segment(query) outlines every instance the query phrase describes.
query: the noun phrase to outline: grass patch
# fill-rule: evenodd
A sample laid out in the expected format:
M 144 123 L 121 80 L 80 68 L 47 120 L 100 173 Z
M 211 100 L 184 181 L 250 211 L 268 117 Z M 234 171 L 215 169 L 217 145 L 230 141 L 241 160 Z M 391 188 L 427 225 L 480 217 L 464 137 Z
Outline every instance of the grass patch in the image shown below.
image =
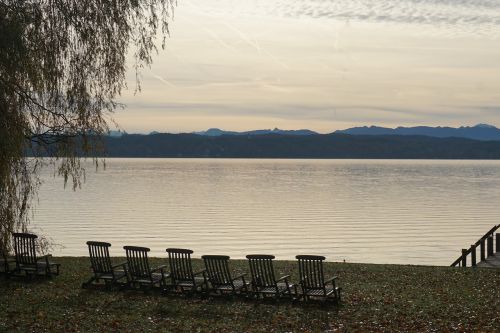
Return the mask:
M 326 263 L 325 275 L 337 275 L 343 291 L 343 303 L 339 306 L 317 303 L 264 302 L 251 300 L 169 296 L 162 296 L 155 293 L 148 295 L 138 291 L 107 291 L 100 289 L 83 290 L 80 285 L 90 277 L 88 258 L 73 258 L 65 257 L 56 259 L 61 265 L 61 275 L 52 279 L 35 279 L 32 283 L 20 278 L 5 279 L 0 276 L 0 332 L 198 332 L 310 332 L 361 331 L 479 331 L 494 332 L 500 329 L 500 270 L 417 266 Z M 277 275 L 291 274 L 293 281 L 297 281 L 298 270 L 295 262 L 275 261 Z M 235 260 L 231 262 L 234 272 L 248 272 L 246 260 Z M 163 259 L 151 259 L 153 265 L 164 264 Z M 195 260 L 195 268 L 202 268 L 202 261 Z

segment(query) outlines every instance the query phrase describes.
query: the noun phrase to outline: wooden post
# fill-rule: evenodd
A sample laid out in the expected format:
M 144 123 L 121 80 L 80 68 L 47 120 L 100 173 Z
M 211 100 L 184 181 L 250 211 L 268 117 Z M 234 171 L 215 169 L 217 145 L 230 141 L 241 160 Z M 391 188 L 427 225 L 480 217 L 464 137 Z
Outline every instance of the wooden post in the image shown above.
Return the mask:
M 472 244 L 474 245 L 471 245 L 471 266 L 476 266 L 476 245 Z
M 481 261 L 484 261 L 485 259 L 485 245 L 484 240 L 483 238 L 480 242 L 480 255 Z
M 466 267 L 466 261 L 467 253 L 467 249 L 462 249 L 462 265 L 460 266 L 465 267 Z
M 496 236 L 496 252 L 499 253 L 500 253 L 500 233 L 497 233 Z
M 493 255 L 493 237 L 491 234 L 487 239 L 487 256 L 489 257 Z

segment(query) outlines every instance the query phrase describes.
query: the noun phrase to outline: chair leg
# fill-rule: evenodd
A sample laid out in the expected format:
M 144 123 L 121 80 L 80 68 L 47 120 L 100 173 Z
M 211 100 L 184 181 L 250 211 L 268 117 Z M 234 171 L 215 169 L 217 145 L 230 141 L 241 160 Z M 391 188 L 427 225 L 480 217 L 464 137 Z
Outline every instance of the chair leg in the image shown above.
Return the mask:
M 85 289 L 92 284 L 92 281 L 93 283 L 96 279 L 95 276 L 91 277 L 87 282 L 83 282 L 82 285 L 82 289 Z
M 104 288 L 106 291 L 110 291 L 111 290 L 112 282 L 111 284 L 109 280 L 104 280 Z
M 151 294 L 154 286 L 154 283 L 152 282 L 148 284 L 143 287 L 143 290 L 144 294 L 149 295 Z
M 15 266 L 17 267 L 13 270 L 12 270 L 10 274 L 12 275 L 19 274 L 17 275 L 21 274 L 21 272 L 19 268 L 20 267 Z
M 122 282 L 118 281 L 121 279 L 117 279 L 115 282 L 119 287 L 120 290 L 123 290 L 130 287 L 130 281 L 129 283 L 128 278 L 126 282 Z

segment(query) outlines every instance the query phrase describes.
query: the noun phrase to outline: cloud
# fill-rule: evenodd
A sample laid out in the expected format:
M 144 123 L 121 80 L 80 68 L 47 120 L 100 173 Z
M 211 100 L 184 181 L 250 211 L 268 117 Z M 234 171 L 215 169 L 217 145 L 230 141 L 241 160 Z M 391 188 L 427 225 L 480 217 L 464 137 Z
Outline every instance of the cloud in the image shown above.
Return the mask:
M 486 106 L 476 106 L 475 108 L 479 110 L 484 113 L 494 115 L 500 115 L 500 105 L 496 106 L 493 106 L 490 105 Z
M 158 80 L 166 85 L 170 87 L 175 87 L 175 85 L 161 76 L 159 75 L 152 75 L 152 77 Z
M 201 115 L 224 116 L 242 117 L 247 116 L 263 116 L 277 118 L 292 119 L 315 120 L 331 120 L 337 117 L 341 120 L 346 120 L 375 119 L 379 120 L 416 119 L 433 119 L 460 118 L 467 116 L 459 112 L 454 112 L 445 108 L 427 110 L 405 107 L 370 106 L 364 105 L 318 104 L 271 104 L 259 103 L 244 105 L 233 103 L 151 103 L 149 102 L 145 103 L 136 102 L 132 103 L 127 103 L 128 108 L 135 110 L 146 110 L 162 112 L 166 115 L 170 114 L 181 115 Z
M 276 16 L 296 18 L 336 19 L 348 21 L 353 20 L 358 21 L 381 22 L 429 25 L 438 28 L 444 33 L 454 34 L 478 34 L 495 38 L 500 37 L 500 1 L 496 0 L 364 0 L 298 0 L 248 1 L 220 0 L 216 4 L 209 6 L 209 12 L 213 15 L 227 15 L 228 13 L 249 16 Z M 193 0 L 202 6 L 203 0 Z

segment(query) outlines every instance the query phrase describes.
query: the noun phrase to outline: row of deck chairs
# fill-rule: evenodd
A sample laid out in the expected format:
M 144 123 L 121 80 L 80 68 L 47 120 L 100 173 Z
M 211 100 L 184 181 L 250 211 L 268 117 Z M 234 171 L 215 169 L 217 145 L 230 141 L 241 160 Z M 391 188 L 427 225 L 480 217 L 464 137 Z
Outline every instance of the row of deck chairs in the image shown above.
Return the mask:
M 102 280 L 107 285 L 117 284 L 123 286 L 151 289 L 156 287 L 165 292 L 172 290 L 193 293 L 197 292 L 235 295 L 239 294 L 257 297 L 266 297 L 298 299 L 323 298 L 339 302 L 341 297 L 341 289 L 336 284 L 336 277 L 325 279 L 323 272 L 324 256 L 301 255 L 297 256 L 300 280 L 299 285 L 301 290 L 299 291 L 296 284 L 291 283 L 289 275 L 277 278 L 273 267 L 274 255 L 247 255 L 251 276 L 249 281 L 245 274 L 233 276 L 229 268 L 229 256 L 217 255 L 206 255 L 202 256 L 206 268 L 197 272 L 193 271 L 191 260 L 192 250 L 187 249 L 171 248 L 165 249 L 168 254 L 169 264 L 151 268 L 148 258 L 149 247 L 124 246 L 127 261 L 119 264 L 112 264 L 109 252 L 110 243 L 103 242 L 89 241 L 88 246 L 92 271 L 94 275 L 82 285 L 83 289 Z
M 12 233 L 15 254 L 14 258 L 9 258 L 7 254 L 2 251 L 0 258 L 0 272 L 7 276 L 23 274 L 23 273 L 30 278 L 34 276 L 41 275 L 50 277 L 54 275 L 59 275 L 60 269 L 60 264 L 53 262 L 50 254 L 40 255 L 37 254 L 37 250 L 38 246 L 37 241 L 38 235 L 27 233 Z

